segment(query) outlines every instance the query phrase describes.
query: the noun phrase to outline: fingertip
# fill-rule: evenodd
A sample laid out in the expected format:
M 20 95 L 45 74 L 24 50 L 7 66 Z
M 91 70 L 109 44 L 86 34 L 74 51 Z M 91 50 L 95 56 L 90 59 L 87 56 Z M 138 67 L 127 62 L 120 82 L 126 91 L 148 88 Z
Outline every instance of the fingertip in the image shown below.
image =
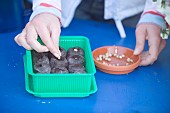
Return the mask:
M 61 52 L 58 48 L 58 52 L 59 56 L 61 56 Z
M 53 54 L 56 58 L 60 59 L 60 55 L 57 53 L 53 53 Z
M 62 57 L 59 55 L 58 58 L 59 59 Z
M 45 52 L 48 52 L 50 50 L 46 49 L 45 48 Z
M 14 40 L 20 47 L 21 45 L 18 40 L 20 34 L 19 34 L 16 36 L 15 36 Z
M 53 53 L 57 53 L 60 58 L 61 56 L 61 52 L 59 48 L 59 46 L 57 46 L 55 50 L 57 51 Z
M 138 48 L 135 49 L 133 54 L 135 55 L 139 55 L 141 52 L 142 51 Z
M 25 48 L 28 50 L 34 50 L 30 47 Z
M 142 62 L 138 65 L 141 66 L 146 66 L 148 64 L 144 61 L 140 61 Z
M 47 47 L 42 45 L 42 48 L 44 52 L 48 52 L 49 50 Z
M 19 34 L 15 36 L 14 40 L 16 41 L 19 35 Z

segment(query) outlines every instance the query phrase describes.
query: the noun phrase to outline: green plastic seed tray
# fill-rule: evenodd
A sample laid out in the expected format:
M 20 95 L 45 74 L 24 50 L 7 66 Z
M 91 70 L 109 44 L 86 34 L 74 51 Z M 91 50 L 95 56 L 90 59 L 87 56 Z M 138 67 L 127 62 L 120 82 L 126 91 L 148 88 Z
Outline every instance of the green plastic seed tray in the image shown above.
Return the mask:
M 94 73 L 95 75 L 96 71 L 92 55 L 89 41 L 86 37 L 80 36 L 61 36 L 60 39 L 60 46 L 67 50 L 71 47 L 79 46 L 80 47 L 84 49 L 85 53 L 85 61 L 86 61 L 85 65 L 86 71 L 88 73 L 82 74 L 70 74 L 72 73 L 64 74 L 44 74 L 34 73 L 33 70 L 32 56 L 31 51 L 27 50 L 26 49 L 26 54 L 24 57 L 25 80 L 26 91 L 38 97 L 86 97 L 96 92 L 97 91 L 97 87 L 95 78 Z

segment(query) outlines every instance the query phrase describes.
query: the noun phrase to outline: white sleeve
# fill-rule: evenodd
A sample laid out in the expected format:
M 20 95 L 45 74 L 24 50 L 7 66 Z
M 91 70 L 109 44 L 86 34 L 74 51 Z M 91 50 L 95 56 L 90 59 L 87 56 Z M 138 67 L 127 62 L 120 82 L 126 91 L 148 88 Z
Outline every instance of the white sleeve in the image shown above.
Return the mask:
M 152 1 L 154 0 L 146 0 L 146 2 L 145 7 L 140 19 L 138 24 L 147 23 L 149 23 L 157 25 L 161 28 L 166 28 L 166 24 L 164 19 L 164 15 L 159 12 L 158 9 L 159 6 L 157 5 L 160 5 L 155 2 Z
M 56 16 L 61 20 L 61 0 L 33 0 L 33 12 L 30 18 L 30 21 L 37 15 L 41 13 L 47 12 L 45 13 L 50 13 Z
M 144 13 L 150 11 L 152 11 L 157 12 L 156 8 L 157 6 L 156 2 L 153 2 L 153 0 L 146 0 L 144 11 Z

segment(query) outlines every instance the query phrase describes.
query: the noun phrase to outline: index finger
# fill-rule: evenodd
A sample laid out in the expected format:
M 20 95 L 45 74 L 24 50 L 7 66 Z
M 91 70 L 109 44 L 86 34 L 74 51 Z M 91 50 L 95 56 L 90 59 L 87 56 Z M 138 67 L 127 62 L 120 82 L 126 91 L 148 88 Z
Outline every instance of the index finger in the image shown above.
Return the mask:
M 50 51 L 54 56 L 60 59 L 59 49 L 57 49 L 57 48 L 54 44 L 54 43 L 51 38 L 49 30 L 48 31 L 47 27 L 43 26 L 40 27 L 42 28 L 36 27 L 36 29 L 43 42 Z
M 136 30 L 136 46 L 134 52 L 135 55 L 138 55 L 143 51 L 145 43 L 146 35 L 146 30 L 145 26 L 139 25 Z
M 29 25 L 31 26 L 27 27 L 26 32 L 27 30 L 26 39 L 27 43 L 35 50 L 38 52 L 47 52 L 48 50 L 46 46 L 40 44 L 37 40 L 37 33 L 34 27 L 34 26 Z

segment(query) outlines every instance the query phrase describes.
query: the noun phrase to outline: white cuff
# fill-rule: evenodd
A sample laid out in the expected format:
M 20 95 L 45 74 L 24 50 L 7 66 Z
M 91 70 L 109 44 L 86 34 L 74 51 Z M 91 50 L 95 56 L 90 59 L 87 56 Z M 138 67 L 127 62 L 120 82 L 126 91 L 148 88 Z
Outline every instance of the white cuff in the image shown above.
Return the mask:
M 166 29 L 166 24 L 164 18 L 160 17 L 162 16 L 146 13 L 148 14 L 144 14 L 139 21 L 138 24 L 147 23 L 152 23 L 157 25 L 164 29 L 165 27 Z
M 50 13 L 56 16 L 60 19 L 60 23 L 61 21 L 61 13 L 58 9 L 51 7 L 49 7 L 39 6 L 35 8 L 29 20 L 30 21 L 37 15 L 41 13 Z

